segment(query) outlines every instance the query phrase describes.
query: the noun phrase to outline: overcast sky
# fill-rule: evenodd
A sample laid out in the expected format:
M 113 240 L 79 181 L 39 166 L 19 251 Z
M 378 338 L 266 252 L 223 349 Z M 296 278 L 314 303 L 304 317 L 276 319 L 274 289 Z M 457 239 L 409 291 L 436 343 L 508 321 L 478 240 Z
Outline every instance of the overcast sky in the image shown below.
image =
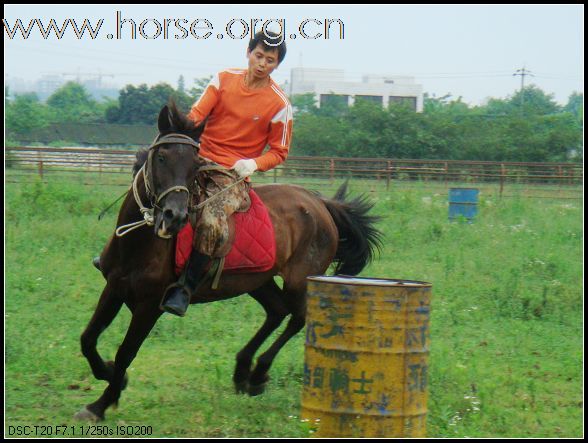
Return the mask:
M 110 5 L 91 6 L 69 5 L 5 5 L 4 12 L 4 78 L 19 77 L 32 82 L 45 74 L 98 74 L 103 74 L 103 82 L 115 85 L 167 82 L 176 87 L 179 76 L 183 75 L 189 88 L 195 78 L 206 77 L 226 67 L 246 67 L 245 53 L 252 21 L 258 18 L 257 31 L 265 21 L 273 19 L 269 29 L 285 31 L 288 55 L 273 76 L 280 84 L 289 79 L 292 67 L 334 68 L 343 69 L 349 81 L 360 81 L 363 74 L 413 75 L 425 92 L 439 96 L 449 93 L 471 104 L 481 104 L 487 97 L 506 98 L 520 88 L 521 77 L 512 75 L 524 66 L 535 75 L 525 79 L 526 84 L 535 84 L 563 104 L 574 90 L 583 92 L 583 5 L 406 5 L 327 5 L 323 6 L 303 5 L 284 6 L 262 5 L 168 5 L 164 6 Z M 61 29 L 66 19 L 73 19 L 79 28 L 87 18 L 96 30 L 102 18 L 102 23 L 94 40 L 87 29 L 82 38 L 77 38 L 70 23 L 59 40 L 54 31 L 45 40 L 33 20 L 39 19 L 46 28 L 52 18 Z M 24 39 L 19 30 L 10 37 L 19 18 L 25 29 L 32 25 L 28 37 Z M 324 23 L 327 19 L 333 20 L 326 39 Z M 128 22 L 117 27 L 117 17 Z M 136 34 L 133 40 L 131 19 L 135 24 Z

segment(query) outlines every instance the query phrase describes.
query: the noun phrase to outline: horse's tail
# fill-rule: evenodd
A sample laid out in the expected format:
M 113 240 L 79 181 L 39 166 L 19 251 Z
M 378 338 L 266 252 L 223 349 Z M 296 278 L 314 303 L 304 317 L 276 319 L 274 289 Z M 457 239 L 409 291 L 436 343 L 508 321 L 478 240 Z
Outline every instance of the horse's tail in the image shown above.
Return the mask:
M 334 274 L 355 275 L 361 272 L 374 257 L 376 251 L 381 252 L 383 233 L 374 227 L 381 217 L 367 214 L 375 205 L 369 202 L 365 195 L 361 195 L 351 200 L 346 201 L 347 185 L 347 180 L 337 191 L 332 199 L 322 199 L 335 223 L 339 233 L 338 247 L 333 261 L 336 265 Z

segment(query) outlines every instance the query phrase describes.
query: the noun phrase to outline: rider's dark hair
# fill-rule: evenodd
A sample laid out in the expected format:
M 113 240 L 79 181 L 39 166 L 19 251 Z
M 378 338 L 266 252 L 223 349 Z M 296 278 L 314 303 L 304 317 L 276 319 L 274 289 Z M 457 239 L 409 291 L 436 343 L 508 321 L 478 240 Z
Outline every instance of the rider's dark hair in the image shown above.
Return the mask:
M 255 35 L 250 41 L 248 47 L 249 51 L 253 51 L 259 43 L 264 50 L 270 50 L 277 49 L 278 53 L 278 64 L 282 62 L 285 57 L 286 53 L 286 45 L 285 41 L 284 36 L 271 31 L 258 31 Z

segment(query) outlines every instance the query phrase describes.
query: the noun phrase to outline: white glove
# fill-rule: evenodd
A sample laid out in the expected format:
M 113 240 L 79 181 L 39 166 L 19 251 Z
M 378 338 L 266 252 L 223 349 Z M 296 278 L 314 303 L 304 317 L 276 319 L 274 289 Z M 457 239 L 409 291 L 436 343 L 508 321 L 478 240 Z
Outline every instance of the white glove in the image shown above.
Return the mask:
M 231 169 L 235 170 L 241 179 L 249 176 L 255 172 L 258 168 L 258 167 L 254 159 L 241 159 L 236 162 Z

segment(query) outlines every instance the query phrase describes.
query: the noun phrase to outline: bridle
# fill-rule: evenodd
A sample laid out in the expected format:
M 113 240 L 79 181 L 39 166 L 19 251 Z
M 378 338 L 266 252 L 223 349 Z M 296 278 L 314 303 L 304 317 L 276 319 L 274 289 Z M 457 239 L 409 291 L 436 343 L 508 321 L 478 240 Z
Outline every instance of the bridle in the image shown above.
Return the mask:
M 131 231 L 144 225 L 150 226 L 154 226 L 154 208 L 162 209 L 157 205 L 163 198 L 172 192 L 186 192 L 189 200 L 191 192 L 186 186 L 177 185 L 169 188 L 158 194 L 154 192 L 154 185 L 152 179 L 152 159 L 155 147 L 166 144 L 186 144 L 191 146 L 198 152 L 201 146 L 191 138 L 181 134 L 169 134 L 162 136 L 158 136 L 149 148 L 148 158 L 146 162 L 136 174 L 132 184 L 132 189 L 135 200 L 144 219 L 139 221 L 118 227 L 115 232 L 117 237 L 121 237 Z M 243 177 L 212 195 L 197 205 L 189 209 L 193 212 L 198 210 L 220 195 L 244 181 L 246 177 Z M 152 207 L 148 208 L 144 206 L 140 197 L 138 190 L 138 179 L 141 174 L 144 179 L 144 186 Z M 215 171 L 234 177 L 227 169 L 219 165 L 206 165 L 198 168 L 198 173 L 209 171 Z M 173 235 L 163 235 L 158 232 L 158 236 L 165 239 L 169 239 Z
M 131 231 L 144 225 L 154 226 L 154 210 L 162 199 L 172 192 L 186 192 L 189 199 L 190 191 L 186 186 L 177 185 L 166 189 L 158 194 L 154 190 L 152 167 L 152 158 L 156 147 L 168 144 L 179 144 L 190 145 L 198 152 L 200 145 L 190 137 L 182 134 L 171 133 L 163 136 L 158 135 L 154 141 L 149 147 L 147 160 L 135 176 L 132 185 L 133 194 L 140 211 L 143 215 L 144 219 L 140 221 L 121 226 L 116 229 L 115 233 L 117 237 L 121 237 Z M 141 174 L 144 179 L 144 183 L 147 196 L 151 203 L 152 207 L 148 208 L 144 206 L 138 191 L 138 179 Z M 171 238 L 171 235 L 167 236 L 159 235 L 163 238 Z
M 195 142 L 191 137 L 181 134 L 170 134 L 162 136 L 158 136 L 150 147 L 147 160 L 142 168 L 147 196 L 151 201 L 155 201 L 154 206 L 155 206 L 167 195 L 172 192 L 179 192 L 184 191 L 189 195 L 190 191 L 187 187 L 179 185 L 173 186 L 158 194 L 154 192 L 153 176 L 152 171 L 152 158 L 156 147 L 168 144 L 181 144 L 190 145 L 198 152 L 200 148 L 199 143 Z

